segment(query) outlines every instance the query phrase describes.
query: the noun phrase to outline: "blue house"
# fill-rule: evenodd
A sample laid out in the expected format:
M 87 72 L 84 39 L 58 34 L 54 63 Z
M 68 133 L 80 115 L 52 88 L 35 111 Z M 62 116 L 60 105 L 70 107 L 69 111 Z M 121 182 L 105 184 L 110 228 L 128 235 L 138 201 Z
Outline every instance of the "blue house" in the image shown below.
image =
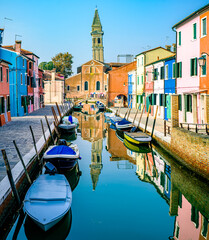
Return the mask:
M 16 41 L 14 46 L 8 46 L 0 47 L 0 58 L 11 63 L 9 67 L 9 75 L 10 97 L 11 117 L 18 116 L 22 116 L 27 114 L 27 61 L 28 57 L 24 56 L 21 52 L 21 41 Z
M 167 75 L 167 77 L 164 81 L 164 90 L 165 98 L 164 119 L 167 120 L 171 118 L 171 94 L 175 94 L 176 93 L 175 86 L 176 88 L 175 71 L 175 56 L 165 59 L 164 63 L 165 75 Z

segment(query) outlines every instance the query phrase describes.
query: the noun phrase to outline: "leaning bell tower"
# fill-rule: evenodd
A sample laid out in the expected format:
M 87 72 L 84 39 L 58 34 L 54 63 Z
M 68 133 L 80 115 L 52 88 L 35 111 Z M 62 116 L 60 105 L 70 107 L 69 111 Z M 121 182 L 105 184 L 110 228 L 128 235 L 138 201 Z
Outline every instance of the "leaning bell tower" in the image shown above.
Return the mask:
M 103 36 L 104 32 L 102 31 L 102 27 L 99 16 L 97 8 L 96 7 L 94 17 L 92 25 L 92 29 L 91 33 L 92 39 L 92 49 L 93 59 L 99 61 L 104 62 L 104 53 L 103 40 Z

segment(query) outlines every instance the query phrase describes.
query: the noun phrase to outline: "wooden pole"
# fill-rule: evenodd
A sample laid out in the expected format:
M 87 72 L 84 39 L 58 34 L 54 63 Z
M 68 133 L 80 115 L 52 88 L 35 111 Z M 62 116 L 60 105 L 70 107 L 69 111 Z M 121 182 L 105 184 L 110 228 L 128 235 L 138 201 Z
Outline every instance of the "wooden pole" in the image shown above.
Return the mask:
M 132 100 L 131 98 L 130 105 L 130 109 L 127 117 L 127 121 L 129 117 L 132 109 L 131 105 L 132 103 L 133 98 Z
M 62 117 L 60 109 L 56 101 L 56 106 L 61 120 Z
M 58 138 L 60 138 L 60 134 L 57 128 L 57 124 L 56 126 L 55 121 L 53 121 L 55 129 L 56 134 Z
M 46 114 L 45 116 L 46 122 L 48 127 L 51 138 L 52 138 L 53 143 L 54 145 L 55 141 L 52 134 L 48 120 Z
M 47 146 L 48 147 L 47 141 L 46 138 L 43 124 L 42 120 L 40 120 L 41 122 L 42 130 L 45 142 L 45 143 Z
M 17 146 L 17 145 L 16 143 L 14 139 L 13 142 L 13 143 L 16 149 L 18 155 L 20 159 L 24 169 L 26 176 L 28 180 L 29 184 L 33 183 L 32 182 L 29 175 L 24 162 L 21 154 L 18 147 Z
M 56 126 L 60 125 L 59 124 L 59 122 L 55 111 L 53 106 L 51 107 L 54 118 Z
M 157 115 L 158 110 L 158 106 L 157 104 L 156 109 L 153 125 L 151 134 L 151 138 L 153 135 L 155 126 Z
M 142 117 L 145 106 L 146 105 L 143 105 L 140 117 L 137 128 L 139 128 L 139 127 Z
M 139 107 L 138 107 L 133 120 L 133 125 L 134 123 L 134 122 L 138 113 Z
M 40 163 L 40 159 L 37 148 L 34 135 L 33 131 L 31 126 L 29 126 L 32 136 L 33 140 L 34 146 L 36 153 L 39 163 Z
M 19 208 L 21 205 L 21 201 L 17 190 L 16 187 L 12 174 L 11 169 L 6 153 L 5 149 L 3 149 L 1 150 L 3 157 L 6 168 L 7 173 L 11 188 L 12 188 L 12 191 L 17 202 Z
M 149 114 L 151 109 L 151 105 L 149 105 L 149 109 L 148 109 L 146 121 L 145 126 L 144 132 L 146 133 L 147 123 L 148 125 Z
M 125 114 L 124 118 L 126 119 L 126 117 L 129 111 L 129 107 L 132 105 L 129 103 L 128 108 Z

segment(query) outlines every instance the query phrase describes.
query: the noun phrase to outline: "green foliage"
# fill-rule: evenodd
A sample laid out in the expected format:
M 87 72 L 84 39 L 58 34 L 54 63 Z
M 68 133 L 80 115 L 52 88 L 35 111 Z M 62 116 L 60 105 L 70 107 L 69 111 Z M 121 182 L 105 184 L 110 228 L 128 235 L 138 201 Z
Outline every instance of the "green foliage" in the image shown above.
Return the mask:
M 43 70 L 52 70 L 54 67 L 53 62 L 51 61 L 47 62 L 42 62 L 39 64 L 39 68 Z
M 52 58 L 53 63 L 56 69 L 56 72 L 58 72 L 64 75 L 65 78 L 70 76 L 72 73 L 72 65 L 73 61 L 72 60 L 73 56 L 67 52 L 65 53 L 60 53 L 56 55 L 56 56 Z

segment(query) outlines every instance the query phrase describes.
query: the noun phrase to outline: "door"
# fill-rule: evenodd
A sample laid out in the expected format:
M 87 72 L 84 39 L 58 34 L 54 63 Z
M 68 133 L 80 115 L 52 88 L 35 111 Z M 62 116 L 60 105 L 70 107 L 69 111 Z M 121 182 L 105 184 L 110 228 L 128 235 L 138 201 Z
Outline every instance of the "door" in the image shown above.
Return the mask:
M 165 120 L 171 119 L 171 96 L 170 95 L 166 95 L 166 103 L 167 115 L 167 119 Z

